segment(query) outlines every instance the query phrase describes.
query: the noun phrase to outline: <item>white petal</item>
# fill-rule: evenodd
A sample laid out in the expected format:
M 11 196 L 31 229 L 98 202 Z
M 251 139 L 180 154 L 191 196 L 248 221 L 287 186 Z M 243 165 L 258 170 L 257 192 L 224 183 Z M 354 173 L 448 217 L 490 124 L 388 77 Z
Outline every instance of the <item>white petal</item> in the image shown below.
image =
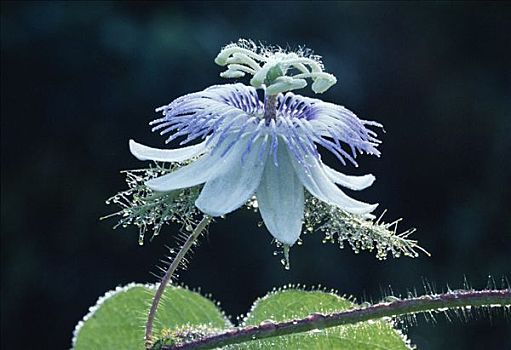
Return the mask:
M 285 244 L 292 245 L 296 242 L 300 235 L 302 227 L 302 222 L 304 211 L 304 193 L 303 186 L 296 174 L 290 159 L 286 146 L 283 145 L 278 148 L 278 167 L 276 167 L 273 161 L 267 161 L 262 179 L 256 193 L 259 209 L 264 222 L 270 233 L 279 241 Z
M 138 143 L 133 140 L 129 140 L 129 146 L 130 150 L 133 155 L 140 160 L 149 160 L 165 162 L 179 162 L 187 160 L 201 154 L 206 151 L 206 146 L 205 148 L 206 141 L 196 145 L 184 147 L 176 149 L 162 149 L 152 148 Z
M 323 164 L 315 158 L 309 155 L 305 155 L 306 159 L 309 165 L 308 170 L 309 174 L 305 172 L 304 166 L 300 164 L 292 157 L 291 157 L 293 165 L 300 180 L 310 193 L 319 199 L 329 204 L 334 205 L 350 213 L 363 215 L 371 212 L 376 208 L 378 204 L 373 204 L 373 205 L 358 201 L 348 196 L 338 188 L 328 176 L 323 167 Z
M 235 144 L 236 149 L 231 152 L 237 155 L 237 158 L 233 159 L 227 171 L 206 183 L 195 203 L 196 206 L 203 212 L 212 216 L 220 216 L 226 214 L 235 210 L 246 203 L 254 193 L 260 182 L 266 160 L 268 154 L 267 140 L 259 140 L 255 141 L 250 150 L 242 161 L 242 156 L 245 151 L 248 143 L 240 140 L 239 144 Z
M 322 164 L 328 177 L 334 182 L 344 187 L 348 188 L 352 190 L 362 190 L 372 185 L 376 178 L 371 174 L 360 176 L 351 176 L 338 172 L 324 164 Z
M 225 155 L 221 156 L 227 146 L 233 139 L 228 137 L 223 145 L 212 154 L 210 153 L 204 154 L 201 158 L 186 166 L 180 168 L 169 174 L 150 180 L 145 183 L 148 187 L 155 191 L 163 192 L 190 187 L 204 183 L 211 179 L 215 178 L 221 174 L 229 170 L 234 159 L 238 159 L 240 155 L 236 153 L 234 148 Z

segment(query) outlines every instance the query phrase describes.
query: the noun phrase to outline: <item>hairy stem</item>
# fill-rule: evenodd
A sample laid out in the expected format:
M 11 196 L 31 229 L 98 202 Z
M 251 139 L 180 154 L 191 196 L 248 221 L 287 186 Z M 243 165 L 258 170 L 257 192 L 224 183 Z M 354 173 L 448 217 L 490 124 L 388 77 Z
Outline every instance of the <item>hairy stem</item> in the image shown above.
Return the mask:
M 278 323 L 265 323 L 258 326 L 251 326 L 232 329 L 219 334 L 213 335 L 175 346 L 165 346 L 161 349 L 172 350 L 211 349 L 261 339 L 299 333 L 343 325 L 378 319 L 385 317 L 393 317 L 401 315 L 468 307 L 498 306 L 511 307 L 511 288 L 503 290 L 463 291 L 450 292 L 443 294 L 423 296 L 399 300 L 387 303 L 380 303 L 369 307 L 328 314 L 322 314 L 316 313 L 304 318 Z
M 168 268 L 157 289 L 153 298 L 151 306 L 148 315 L 145 330 L 145 340 L 146 348 L 150 349 L 152 345 L 152 333 L 154 320 L 159 303 L 166 287 L 171 280 L 172 277 L 177 268 L 197 239 L 204 230 L 211 220 L 210 216 L 205 215 L 187 239 Z

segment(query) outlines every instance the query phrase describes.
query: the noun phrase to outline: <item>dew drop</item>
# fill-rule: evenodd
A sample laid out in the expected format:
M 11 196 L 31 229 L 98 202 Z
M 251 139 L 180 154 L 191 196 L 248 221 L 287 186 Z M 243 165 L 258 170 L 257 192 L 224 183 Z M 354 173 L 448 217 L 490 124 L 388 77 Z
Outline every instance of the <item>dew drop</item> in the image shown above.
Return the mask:
M 281 262 L 286 270 L 290 270 L 290 263 L 289 254 L 290 246 L 284 243 L 283 248 L 284 259 L 281 260 Z

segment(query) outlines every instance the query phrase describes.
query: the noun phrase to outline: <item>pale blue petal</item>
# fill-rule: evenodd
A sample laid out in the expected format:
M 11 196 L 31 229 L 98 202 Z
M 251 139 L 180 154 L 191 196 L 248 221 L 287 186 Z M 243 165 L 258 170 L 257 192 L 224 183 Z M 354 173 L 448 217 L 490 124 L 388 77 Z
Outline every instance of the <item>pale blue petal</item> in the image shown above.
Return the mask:
M 195 203 L 196 207 L 206 214 L 213 216 L 220 216 L 231 212 L 237 209 L 246 203 L 254 193 L 260 182 L 268 152 L 267 140 L 259 139 L 252 144 L 250 151 L 245 154 L 247 145 L 246 138 L 244 141 L 240 140 L 233 148 L 232 154 L 236 154 L 237 158 L 232 161 L 228 171 L 217 177 L 208 181 L 202 190 Z
M 291 157 L 294 168 L 299 178 L 308 191 L 317 198 L 329 204 L 334 205 L 350 213 L 363 215 L 371 212 L 376 208 L 378 204 L 369 204 L 353 199 L 340 190 L 328 176 L 326 172 L 323 168 L 323 164 L 314 157 L 307 155 L 306 154 L 305 159 L 307 166 L 307 173 L 303 165 L 302 165 L 292 157 Z
M 222 156 L 223 151 L 204 154 L 201 158 L 186 166 L 180 168 L 169 174 L 150 180 L 145 183 L 148 187 L 155 191 L 163 192 L 190 187 L 204 183 L 219 176 L 232 168 L 233 161 L 241 156 L 237 152 L 229 151 L 226 155 Z
M 130 139 L 129 144 L 130 151 L 134 156 L 140 160 L 150 160 L 164 162 L 181 162 L 192 158 L 205 152 L 206 148 L 205 146 L 206 142 L 191 146 L 184 147 L 176 149 L 162 149 L 152 148 L 138 143 Z
M 278 167 L 271 161 L 267 161 L 261 182 L 256 192 L 257 199 L 260 213 L 267 228 L 272 235 L 279 241 L 284 244 L 293 245 L 299 237 L 301 232 L 304 209 L 304 189 L 293 168 L 286 146 L 283 145 L 278 148 Z
M 324 164 L 323 165 L 326 173 L 331 180 L 337 184 L 352 190 L 362 190 L 372 185 L 376 178 L 371 174 L 360 176 L 351 176 L 338 172 Z

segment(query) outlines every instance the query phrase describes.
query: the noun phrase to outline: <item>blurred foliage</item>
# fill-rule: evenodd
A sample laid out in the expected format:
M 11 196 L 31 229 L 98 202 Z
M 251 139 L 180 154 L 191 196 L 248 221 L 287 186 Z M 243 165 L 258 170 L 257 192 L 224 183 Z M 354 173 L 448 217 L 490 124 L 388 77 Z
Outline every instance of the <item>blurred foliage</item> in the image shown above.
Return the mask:
M 221 82 L 219 67 L 212 62 L 221 46 L 242 37 L 294 48 L 304 44 L 322 55 L 327 69 L 338 77 L 338 83 L 321 97 L 348 106 L 362 118 L 377 120 L 385 125 L 381 159 L 361 158 L 359 169 L 348 168 L 343 171 L 353 174 L 374 173 L 377 183 L 356 198 L 388 208 L 390 217 L 404 217 L 403 228 L 418 227 L 415 237 L 433 256 L 377 261 L 371 253 L 358 254 L 321 243 L 322 234 L 305 235 L 304 244 L 291 250 L 292 270 L 284 270 L 272 252 L 271 236 L 257 225 L 259 217 L 242 210 L 213 225 L 181 280 L 216 296 L 229 314 L 237 315 L 247 310 L 252 301 L 277 285 L 288 283 L 320 284 L 367 299 L 379 299 L 391 284 L 396 294 L 422 285 L 422 278 L 435 282 L 437 289 L 462 287 L 464 276 L 477 287 L 484 287 L 489 273 L 497 278 L 510 273 L 511 233 L 509 191 L 511 144 L 511 84 L 510 55 L 511 11 L 510 3 L 459 3 L 245 2 L 3 2 L 1 9 L 1 348 L 15 348 L 28 333 L 40 348 L 68 348 L 74 324 L 104 291 L 131 281 L 155 281 L 151 274 L 180 227 L 165 227 L 153 242 L 139 248 L 136 229 L 112 230 L 113 222 L 99 222 L 98 218 L 110 212 L 103 202 L 110 194 L 124 187 L 120 170 L 141 166 L 128 152 L 129 137 L 148 145 L 163 146 L 163 138 L 151 133 L 146 124 L 154 118 L 153 109 L 181 95 Z M 485 318 L 467 323 L 438 321 L 436 325 L 423 322 L 409 329 L 410 336 L 422 349 L 502 349 L 510 326 L 502 317 L 491 322 Z

